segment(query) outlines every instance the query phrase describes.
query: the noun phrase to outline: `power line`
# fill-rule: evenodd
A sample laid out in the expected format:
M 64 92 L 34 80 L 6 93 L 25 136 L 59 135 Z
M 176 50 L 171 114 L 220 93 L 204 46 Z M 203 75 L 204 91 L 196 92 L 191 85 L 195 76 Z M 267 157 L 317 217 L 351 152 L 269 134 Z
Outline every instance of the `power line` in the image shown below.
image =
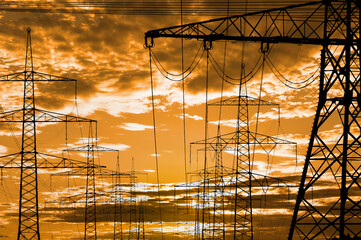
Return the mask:
M 82 1 L 78 2 L 72 1 L 68 2 L 64 1 L 50 2 L 26 1 L 6 1 L 0 3 L 0 10 L 6 11 L 23 12 L 35 12 L 72 13 L 95 14 L 108 14 L 131 15 L 180 15 L 221 16 L 243 14 L 246 10 L 243 1 L 230 2 L 229 7 L 227 2 L 218 0 L 210 1 L 185 1 L 181 2 L 177 0 L 165 1 L 166 0 L 152 1 L 107 1 L 103 2 L 89 1 Z M 247 11 L 257 11 L 269 8 L 282 7 L 289 5 L 289 1 L 263 1 L 257 0 L 248 4 Z M 295 10 L 295 13 L 302 15 L 308 12 L 304 10 Z M 308 1 L 293 1 L 292 4 L 300 4 Z

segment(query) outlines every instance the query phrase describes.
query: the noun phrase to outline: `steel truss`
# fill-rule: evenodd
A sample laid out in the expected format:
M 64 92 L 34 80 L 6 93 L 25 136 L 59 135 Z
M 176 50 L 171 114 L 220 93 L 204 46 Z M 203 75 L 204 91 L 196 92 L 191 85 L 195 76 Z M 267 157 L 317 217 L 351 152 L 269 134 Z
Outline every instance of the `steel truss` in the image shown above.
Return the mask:
M 245 95 L 245 86 L 241 85 L 240 88 L 239 96 L 228 98 L 223 100 L 208 104 L 208 106 L 230 106 L 237 107 L 237 123 L 235 132 L 220 135 L 200 141 L 191 143 L 191 145 L 201 145 L 206 155 L 209 150 L 215 153 L 214 167 L 209 167 L 207 162 L 204 169 L 191 173 L 194 174 L 203 175 L 202 210 L 202 226 L 199 230 L 198 235 L 200 239 L 225 239 L 227 238 L 224 210 L 225 212 L 225 197 L 226 189 L 235 196 L 232 203 L 234 207 L 233 233 L 233 239 L 253 239 L 252 206 L 252 188 L 269 187 L 276 181 L 281 184 L 281 182 L 271 177 L 256 174 L 252 169 L 251 152 L 250 145 L 259 146 L 268 154 L 265 147 L 266 145 L 271 146 L 272 151 L 278 144 L 297 144 L 293 142 L 257 133 L 250 132 L 249 127 L 249 107 L 254 106 L 258 106 L 279 107 L 278 104 L 262 100 Z M 226 151 L 232 151 L 236 156 L 236 164 L 235 168 L 228 168 L 224 166 L 222 154 Z
M 84 118 L 56 113 L 35 108 L 35 99 L 34 86 L 35 82 L 62 81 L 77 81 L 73 79 L 63 78 L 33 71 L 33 64 L 30 29 L 27 30 L 27 39 L 25 65 L 25 69 L 23 72 L 2 76 L 0 76 L 0 81 L 24 81 L 23 109 L 6 112 L 0 114 L 0 121 L 10 123 L 22 123 L 22 139 L 21 152 L 0 157 L 1 161 L 0 166 L 1 169 L 8 168 L 21 168 L 20 183 L 19 214 L 19 222 L 17 240 L 40 239 L 39 220 L 38 193 L 38 168 L 86 168 L 87 164 L 83 162 L 38 152 L 36 145 L 36 123 L 41 122 L 85 122 L 92 123 L 97 121 Z M 94 168 L 99 166 L 93 165 Z
M 87 152 L 87 166 L 86 171 L 82 170 L 75 170 L 62 173 L 54 174 L 51 176 L 67 176 L 71 175 L 80 176 L 86 176 L 85 208 L 85 224 L 84 239 L 97 239 L 96 220 L 96 207 L 97 197 L 95 177 L 110 177 L 113 179 L 114 191 L 114 239 L 122 239 L 122 224 L 121 201 L 121 190 L 120 186 L 122 177 L 130 177 L 130 174 L 119 172 L 119 150 L 97 145 L 96 138 L 93 138 L 93 131 L 90 125 L 89 132 L 89 144 L 68 149 L 65 151 L 74 152 Z M 117 152 L 117 163 L 118 171 L 113 171 L 105 169 L 100 169 L 94 168 L 95 164 L 95 152 Z

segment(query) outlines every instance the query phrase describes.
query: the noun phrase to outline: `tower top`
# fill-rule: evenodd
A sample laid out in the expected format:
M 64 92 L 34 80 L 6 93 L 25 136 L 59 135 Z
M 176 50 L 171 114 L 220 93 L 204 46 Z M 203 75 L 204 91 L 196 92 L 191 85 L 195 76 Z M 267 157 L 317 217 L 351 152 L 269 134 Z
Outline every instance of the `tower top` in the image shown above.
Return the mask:
M 33 61 L 32 54 L 31 37 L 31 28 L 27 28 L 27 39 L 26 50 L 25 67 L 25 72 L 31 71 L 32 73 L 33 71 Z

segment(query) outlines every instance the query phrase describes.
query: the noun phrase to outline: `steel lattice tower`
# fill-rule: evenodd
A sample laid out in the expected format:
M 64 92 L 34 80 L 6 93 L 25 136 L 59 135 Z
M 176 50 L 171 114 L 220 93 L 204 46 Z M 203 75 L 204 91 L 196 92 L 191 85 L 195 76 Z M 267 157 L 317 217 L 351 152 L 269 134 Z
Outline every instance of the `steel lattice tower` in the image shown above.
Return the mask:
M 138 223 L 137 214 L 137 208 L 136 189 L 136 179 L 134 163 L 134 158 L 132 158 L 131 168 L 130 175 L 130 195 L 129 218 L 129 222 L 128 239 L 137 239 L 138 237 L 138 226 L 137 221 Z M 133 226 L 135 223 L 135 227 Z
M 87 153 L 86 181 L 85 204 L 85 219 L 84 240 L 91 239 L 97 239 L 96 220 L 96 194 L 95 171 L 95 163 L 94 161 L 95 157 L 94 153 L 97 149 L 97 145 L 94 143 L 95 139 L 93 138 L 93 134 L 92 124 L 89 125 L 89 133 L 88 144 L 84 146 L 77 147 L 67 150 L 70 151 L 82 151 Z
M 361 169 L 360 159 L 361 155 L 361 126 L 359 120 L 361 116 L 360 111 L 361 98 L 360 57 L 361 45 L 360 36 L 361 32 L 360 17 L 360 1 L 329 1 L 325 6 L 324 42 L 321 54 L 321 69 L 319 93 L 319 101 L 314 121 L 300 186 L 297 198 L 290 230 L 289 239 L 330 239 L 336 237 L 343 240 L 348 235 L 352 237 L 361 237 L 361 187 L 360 183 Z M 338 192 L 333 199 L 330 195 L 326 204 L 322 199 L 313 200 L 312 192 L 323 187 L 325 182 L 329 182 L 330 177 L 337 186 L 334 190 Z M 326 135 L 322 133 L 323 127 L 329 123 L 342 125 L 338 136 L 331 142 Z M 340 37 L 344 40 L 342 44 L 330 44 L 329 38 Z
M 279 179 L 258 174 L 252 170 L 251 151 L 250 146 L 259 146 L 263 148 L 268 145 L 273 149 L 278 145 L 291 144 L 297 144 L 293 142 L 249 131 L 249 108 L 257 106 L 279 107 L 277 104 L 248 96 L 245 85 L 241 85 L 239 89 L 239 96 L 232 97 L 211 103 L 208 106 L 228 106 L 237 108 L 237 118 L 236 131 L 231 133 L 223 134 L 202 141 L 190 143 L 192 145 L 200 145 L 204 146 L 204 151 L 211 151 L 215 153 L 215 166 L 204 169 L 198 172 L 193 173 L 203 177 L 203 184 L 202 202 L 203 206 L 202 213 L 202 227 L 196 239 L 224 239 L 228 238 L 225 229 L 229 224 L 225 224 L 224 207 L 222 204 L 232 204 L 233 208 L 232 239 L 253 239 L 252 208 L 252 188 L 260 188 L 276 186 L 280 187 L 286 184 Z M 236 156 L 236 165 L 233 170 L 224 166 L 222 160 L 222 155 L 224 151 L 233 149 Z M 230 200 L 225 201 L 224 191 L 230 191 L 234 193 L 234 197 Z M 214 205 L 207 214 L 205 210 L 210 203 Z M 206 197 L 211 193 L 213 199 Z
M 114 223 L 113 236 L 115 240 L 123 239 L 122 226 L 122 201 L 121 178 L 130 178 L 131 176 L 129 172 L 124 172 L 114 171 L 102 168 L 94 168 L 94 176 L 101 178 L 112 178 L 113 186 L 113 196 L 109 197 L 109 193 L 104 193 L 98 192 L 94 193 L 96 202 L 109 203 L 114 204 Z M 60 201 L 51 201 L 46 203 L 63 203 L 61 204 L 79 203 L 83 204 L 87 197 L 93 197 L 89 193 L 88 194 L 84 194 L 67 197 L 62 198 Z M 52 174 L 52 176 L 80 176 L 87 177 L 88 175 L 87 169 L 82 169 L 78 170 L 75 170 Z M 119 151 L 110 148 L 102 147 L 98 145 L 94 147 L 94 151 Z M 87 146 L 82 146 L 69 151 L 86 151 Z M 93 225 L 94 223 L 89 220 L 87 222 Z M 101 197 L 106 197 L 106 199 L 100 200 Z M 89 205 L 88 204 L 88 208 L 93 206 Z M 90 236 L 88 233 L 88 237 Z
M 139 203 L 138 210 L 138 221 L 137 236 L 137 240 L 143 239 L 142 240 L 146 239 L 145 238 L 145 234 L 144 213 L 144 204 L 142 199 Z
M 110 177 L 113 179 L 114 191 L 114 197 L 113 201 L 107 201 L 110 202 L 114 202 L 114 239 L 122 239 L 122 224 L 121 201 L 121 196 L 120 185 L 122 177 L 130 177 L 130 174 L 126 173 L 121 173 L 119 170 L 119 150 L 114 149 L 97 145 L 96 142 L 96 137 L 93 138 L 92 124 L 89 127 L 89 135 L 88 144 L 83 146 L 68 149 L 65 151 L 86 152 L 87 154 L 87 165 L 86 172 L 80 170 L 70 171 L 62 173 L 53 174 L 53 176 L 66 176 L 73 175 L 86 177 L 85 207 L 85 218 L 84 220 L 85 224 L 84 239 L 97 239 L 96 220 L 96 199 L 97 195 L 95 177 Z M 117 171 L 113 171 L 101 169 L 97 169 L 95 163 L 95 152 L 117 152 Z
M 40 237 L 39 227 L 38 202 L 38 190 L 37 167 L 36 133 L 35 118 L 35 107 L 34 86 L 33 65 L 31 41 L 30 29 L 28 29 L 27 40 L 25 65 L 24 78 L 23 114 L 22 133 L 21 162 L 20 189 L 19 212 L 19 220 L 18 239 L 39 239 Z
M 87 164 L 83 162 L 38 152 L 36 138 L 36 122 L 86 122 L 90 123 L 95 122 L 94 120 L 56 113 L 36 108 L 34 86 L 35 82 L 64 81 L 75 81 L 75 80 L 33 71 L 33 64 L 30 28 L 27 31 L 27 41 L 26 48 L 25 71 L 8 75 L 1 76 L 0 81 L 19 82 L 24 82 L 23 107 L 22 109 L 0 113 L 0 121 L 10 123 L 22 123 L 22 140 L 21 151 L 18 153 L 1 156 L 0 168 L 16 168 L 21 169 L 20 180 L 19 215 L 18 240 L 22 239 L 27 240 L 40 239 L 39 223 L 38 186 L 38 169 L 41 168 L 86 168 Z

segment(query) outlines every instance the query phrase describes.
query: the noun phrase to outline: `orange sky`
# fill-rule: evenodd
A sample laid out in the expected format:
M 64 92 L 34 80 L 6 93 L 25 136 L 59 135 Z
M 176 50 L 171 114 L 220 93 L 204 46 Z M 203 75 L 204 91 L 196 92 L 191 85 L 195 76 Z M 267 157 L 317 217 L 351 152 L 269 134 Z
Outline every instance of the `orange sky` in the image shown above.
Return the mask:
M 138 182 L 148 182 L 143 193 L 150 201 L 145 216 L 151 216 L 156 210 L 154 189 L 156 181 L 149 62 L 148 51 L 143 48 L 145 31 L 180 24 L 180 16 L 135 16 L 91 14 L 35 13 L 4 12 L 0 13 L 0 71 L 2 75 L 24 70 L 26 38 L 26 28 L 31 27 L 34 64 L 34 71 L 78 79 L 78 96 L 75 102 L 74 83 L 39 83 L 36 90 L 36 105 L 41 108 L 98 120 L 98 145 L 119 149 L 121 170 L 128 171 L 131 167 L 131 157 L 135 158 L 135 169 L 149 173 L 139 176 Z M 298 143 L 296 160 L 294 147 L 281 147 L 272 153 L 268 162 L 261 153 L 255 161 L 255 170 L 277 177 L 290 177 L 297 182 L 300 174 L 317 102 L 317 81 L 304 89 L 296 90 L 284 86 L 266 66 L 262 77 L 260 70 L 248 84 L 248 95 L 258 97 L 262 78 L 262 99 L 280 104 L 280 126 L 277 108 L 261 108 L 258 132 Z M 174 213 L 174 184 L 184 182 L 185 166 L 182 109 L 182 83 L 170 81 L 160 74 L 153 61 L 153 71 L 159 168 L 162 196 L 170 201 L 164 204 L 170 235 L 175 228 L 170 225 L 178 220 L 169 217 Z M 204 53 L 199 64 L 185 81 L 186 149 L 187 170 L 194 171 L 201 168 L 203 159 L 197 159 L 195 152 L 190 153 L 190 143 L 204 139 L 206 58 Z M 320 47 L 279 44 L 273 46 L 268 57 L 284 76 L 295 81 L 300 81 L 309 77 L 318 67 Z M 4 223 L 0 229 L 6 239 L 13 239 L 17 226 L 18 170 L 4 170 L 0 190 L 0 221 Z M 43 211 L 42 229 L 45 239 L 82 239 L 82 217 L 71 219 L 69 215 L 59 213 L 59 208 Z M 284 189 L 270 191 L 268 208 L 263 204 L 259 211 L 278 212 L 272 216 L 283 220 L 283 226 L 277 226 L 260 220 L 257 227 L 264 227 L 263 234 L 268 232 L 275 239 L 286 234 L 289 227 L 289 215 L 293 205 L 292 200 L 283 208 L 277 208 L 277 194 L 285 199 L 295 199 L 295 189 L 288 195 Z M 54 200 L 58 197 L 82 192 L 84 181 L 76 178 L 70 179 L 54 177 L 50 186 L 49 173 L 41 174 L 42 208 L 45 201 Z M 242 44 L 236 42 L 214 43 L 211 53 L 217 63 L 223 66 L 224 56 L 227 75 L 238 78 L 240 74 Z M 153 51 L 166 70 L 173 73 L 181 72 L 181 41 L 173 39 L 156 39 Z M 62 153 L 58 150 L 65 147 L 65 135 L 64 124 L 58 126 L 50 125 L 38 126 L 38 148 L 53 153 Z M 15 83 L 3 83 L 1 88 L 0 103 L 6 112 L 21 107 L 22 86 Z M 0 153 L 7 154 L 18 151 L 13 135 L 3 124 L 0 129 Z M 253 68 L 261 56 L 258 43 L 246 43 L 244 53 L 246 72 Z M 221 92 L 221 79 L 210 65 L 208 101 L 220 100 Z M 184 40 L 184 67 L 188 67 L 198 51 L 201 42 L 194 40 Z M 228 108 L 222 112 L 222 133 L 232 132 L 235 128 L 235 108 Z M 73 147 L 83 143 L 79 124 L 73 124 L 69 129 L 68 146 Z M 219 112 L 218 107 L 209 107 L 209 137 L 216 136 Z M 100 153 L 96 162 L 116 170 L 116 155 Z M 104 220 L 99 224 L 100 239 L 109 239 L 105 236 L 111 234 L 111 222 Z M 223 96 L 229 97 L 237 95 L 238 87 L 225 83 Z M 257 109 L 250 109 L 250 126 L 254 131 Z M 184 22 L 200 21 L 212 17 L 184 16 Z M 329 126 L 323 131 L 332 138 L 337 132 L 337 126 Z M 98 180 L 102 190 L 110 189 L 107 180 Z M 20 128 L 14 130 L 19 142 Z M 179 211 L 179 216 L 185 215 L 184 208 Z M 265 239 L 257 232 L 257 239 Z M 85 133 L 87 126 L 83 124 L 82 128 Z M 81 159 L 81 155 L 73 154 Z M 231 167 L 231 159 L 227 164 Z M 185 193 L 180 190 L 179 195 Z

